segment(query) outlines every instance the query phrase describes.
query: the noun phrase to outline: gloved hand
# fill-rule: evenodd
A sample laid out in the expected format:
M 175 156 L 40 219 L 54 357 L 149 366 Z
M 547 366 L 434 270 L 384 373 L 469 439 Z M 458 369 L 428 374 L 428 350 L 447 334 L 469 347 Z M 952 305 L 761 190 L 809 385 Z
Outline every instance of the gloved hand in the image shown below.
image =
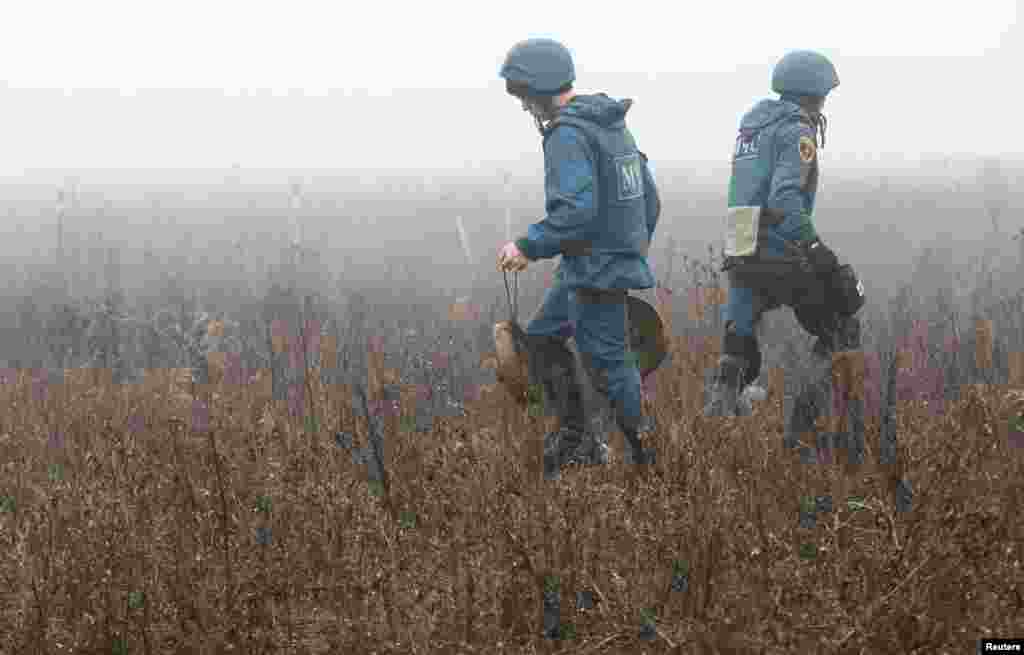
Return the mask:
M 836 270 L 839 266 L 838 259 L 834 253 L 826 246 L 821 241 L 816 239 L 809 244 L 805 249 L 809 261 L 815 272 L 820 273 L 830 273 Z
M 529 262 L 519 249 L 514 242 L 507 242 L 499 252 L 497 270 L 501 271 L 518 272 L 526 269 Z

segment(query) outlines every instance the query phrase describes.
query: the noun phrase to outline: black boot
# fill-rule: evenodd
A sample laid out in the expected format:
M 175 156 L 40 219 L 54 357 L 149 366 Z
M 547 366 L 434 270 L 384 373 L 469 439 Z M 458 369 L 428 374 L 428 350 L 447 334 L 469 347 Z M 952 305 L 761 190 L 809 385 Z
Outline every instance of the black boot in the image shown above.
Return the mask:
M 719 361 L 719 370 L 710 394 L 709 402 L 704 409 L 704 416 L 709 417 L 729 417 L 750 415 L 750 408 L 748 402 L 742 395 L 744 374 L 748 367 L 748 362 L 743 358 L 732 355 L 723 355 Z
M 556 431 L 546 435 L 544 442 L 544 473 L 545 479 L 557 479 L 562 468 L 568 465 L 585 463 L 580 461 L 577 454 L 583 442 L 585 435 L 581 432 L 563 427 Z
M 624 432 L 625 439 L 627 446 L 625 454 L 625 462 L 628 464 L 634 464 L 646 466 L 655 464 L 656 457 L 654 448 L 645 448 L 637 432 Z
M 601 416 L 593 423 L 603 435 L 607 434 L 608 421 L 604 420 L 610 412 L 615 424 L 623 432 L 625 439 L 624 460 L 628 463 L 653 464 L 654 460 L 654 450 L 643 448 L 641 435 L 652 427 L 653 423 L 640 417 L 631 415 L 618 402 L 611 400 L 607 371 L 593 366 L 586 358 L 582 358 L 582 370 L 591 382 L 596 396 L 603 399 Z M 597 439 L 596 433 L 593 439 L 595 452 L 594 463 L 607 463 L 609 450 L 605 439 Z
M 623 433 L 625 441 L 624 461 L 628 464 L 653 465 L 655 461 L 655 452 L 653 448 L 644 448 L 642 436 L 653 428 L 653 421 L 645 421 L 643 417 L 635 418 L 625 416 L 620 410 L 616 415 L 616 424 Z
M 530 338 L 530 373 L 531 383 L 541 386 L 546 412 L 559 418 L 559 429 L 545 436 L 544 458 L 545 478 L 554 478 L 562 467 L 568 464 L 591 464 L 595 455 L 600 456 L 593 444 L 588 442 L 587 421 L 584 403 L 584 391 L 577 369 L 574 355 L 566 344 L 566 340 L 558 337 Z
M 797 381 L 798 388 L 792 401 L 792 406 L 786 410 L 789 416 L 784 433 L 784 448 L 791 449 L 796 447 L 801 435 L 816 432 L 817 419 L 831 411 L 831 354 L 815 349 L 810 365 L 805 371 L 806 377 Z

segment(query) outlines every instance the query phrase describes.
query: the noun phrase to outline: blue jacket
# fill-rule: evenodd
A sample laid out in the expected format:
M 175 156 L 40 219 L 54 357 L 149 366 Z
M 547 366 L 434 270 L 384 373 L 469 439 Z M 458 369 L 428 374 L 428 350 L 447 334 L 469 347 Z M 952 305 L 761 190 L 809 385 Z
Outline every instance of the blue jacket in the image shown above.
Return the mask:
M 620 289 L 648 289 L 654 287 L 655 280 L 647 262 L 647 254 L 660 213 L 660 199 L 645 155 L 639 151 L 623 120 L 631 105 L 631 100 L 616 101 L 603 94 L 575 96 L 549 126 L 544 137 L 546 218 L 528 228 L 527 235 L 515 242 L 529 260 L 544 259 L 562 255 L 559 271 L 560 279 L 571 288 Z
M 817 237 L 812 219 L 818 180 L 817 133 L 807 113 L 796 104 L 783 100 L 766 99 L 759 102 L 742 118 L 733 156 L 728 203 L 730 207 L 759 206 L 771 216 L 774 212 L 782 222 L 773 226 L 765 226 L 763 217 L 760 232 L 763 236 L 757 254 L 784 255 L 783 240 L 811 240 Z

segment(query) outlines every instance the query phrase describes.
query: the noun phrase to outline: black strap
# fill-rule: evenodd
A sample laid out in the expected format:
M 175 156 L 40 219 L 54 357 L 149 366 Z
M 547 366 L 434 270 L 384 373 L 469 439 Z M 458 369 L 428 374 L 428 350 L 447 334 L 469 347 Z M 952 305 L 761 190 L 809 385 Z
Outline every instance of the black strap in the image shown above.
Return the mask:
M 758 250 L 754 255 L 741 257 L 725 257 L 720 271 L 724 272 L 733 269 L 740 274 L 754 274 L 779 275 L 810 271 L 810 263 L 802 243 L 787 240 L 783 243 L 787 254 L 780 256 L 765 256 L 761 248 L 768 243 L 767 235 L 758 234 Z
M 510 311 L 510 320 L 513 325 L 517 325 L 518 313 L 518 272 L 513 272 L 513 281 L 510 287 L 507 270 L 503 272 L 507 300 Z
M 764 227 L 774 227 L 781 224 L 784 221 L 785 217 L 784 213 L 780 210 L 772 208 L 762 207 L 761 213 L 759 219 L 759 226 Z
M 621 304 L 626 302 L 628 291 L 624 289 L 577 288 L 575 291 L 578 299 L 581 303 L 590 304 L 598 304 L 602 303 L 615 304 Z

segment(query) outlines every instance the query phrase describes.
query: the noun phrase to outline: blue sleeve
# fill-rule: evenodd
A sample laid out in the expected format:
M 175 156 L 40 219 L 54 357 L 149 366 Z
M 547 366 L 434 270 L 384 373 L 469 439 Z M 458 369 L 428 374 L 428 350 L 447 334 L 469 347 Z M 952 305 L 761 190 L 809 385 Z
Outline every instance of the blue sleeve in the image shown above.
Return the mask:
M 780 230 L 792 234 L 800 234 L 802 239 L 813 239 L 815 233 L 812 221 L 811 210 L 803 190 L 817 157 L 816 148 L 810 148 L 810 160 L 806 161 L 801 155 L 801 140 L 805 137 L 816 144 L 816 136 L 812 128 L 802 123 L 795 123 L 781 128 L 777 137 L 776 162 L 775 169 L 772 177 L 767 207 L 780 211 L 785 216 Z
M 596 187 L 594 159 L 584 136 L 574 126 L 558 126 L 545 142 L 545 191 L 546 217 L 541 221 L 529 226 L 526 237 L 516 241 L 521 251 L 530 260 L 551 258 L 561 254 L 574 254 L 585 251 L 588 245 L 588 237 L 596 212 Z
M 649 241 L 653 241 L 653 235 L 659 219 L 661 210 L 661 205 L 660 196 L 654 178 L 654 173 L 647 157 L 644 153 L 641 153 L 644 163 L 646 211 L 646 219 L 649 237 Z

